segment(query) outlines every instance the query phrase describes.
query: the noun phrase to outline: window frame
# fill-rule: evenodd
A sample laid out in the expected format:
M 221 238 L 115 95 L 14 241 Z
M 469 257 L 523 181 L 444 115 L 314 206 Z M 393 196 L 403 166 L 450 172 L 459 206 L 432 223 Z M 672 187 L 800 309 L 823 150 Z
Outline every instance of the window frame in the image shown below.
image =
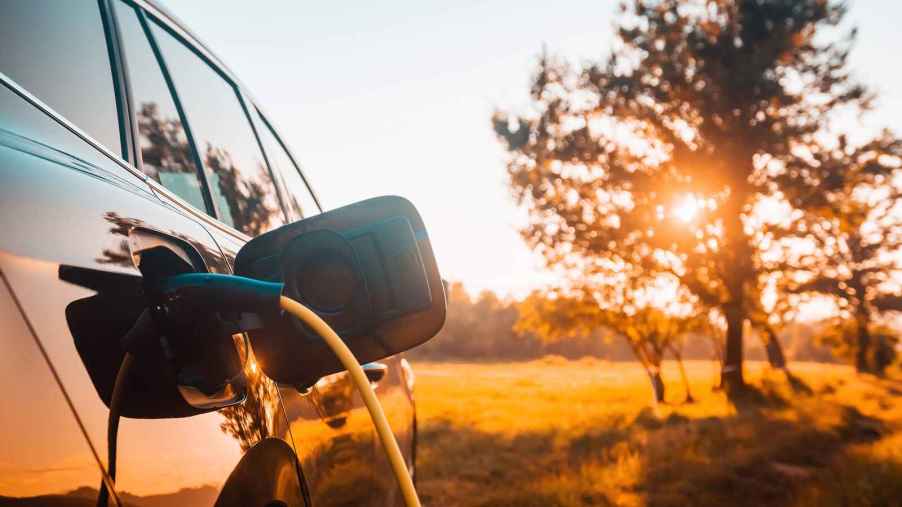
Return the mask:
M 117 21 L 114 14 L 111 0 L 98 0 L 99 7 L 110 63 L 118 116 L 122 159 L 131 163 L 136 155 L 136 148 L 133 143 L 134 138 L 131 133 L 134 126 L 131 114 L 132 107 L 130 101 L 128 74 L 120 43 L 121 38 Z
M 145 0 L 100 0 L 106 2 L 119 2 L 137 10 L 144 31 L 149 41 L 163 73 L 184 127 L 200 177 L 204 199 L 208 209 L 201 211 L 151 178 L 145 177 L 147 183 L 183 208 L 204 219 L 218 228 L 244 240 L 250 238 L 247 234 L 220 220 L 221 212 L 216 205 L 209 188 L 209 182 L 198 153 L 195 139 L 185 115 L 181 100 L 171 78 L 165 58 L 158 46 L 156 38 L 150 29 L 150 23 L 155 23 L 213 69 L 233 90 L 253 133 L 254 138 L 273 181 L 273 186 L 283 219 L 287 224 L 289 214 L 272 165 L 261 140 L 256 123 L 252 117 L 250 107 L 256 107 L 253 100 L 249 97 L 244 87 L 210 50 L 173 17 L 158 6 Z M 140 155 L 137 151 L 138 132 L 130 96 L 128 102 L 131 121 L 128 133 L 135 148 L 135 165 L 142 175 Z M 297 165 L 290 151 L 286 149 L 293 163 Z M 311 189 L 311 193 L 319 206 L 319 200 Z M 125 62 L 125 72 L 128 78 L 127 62 Z M 303 178 L 309 190 L 311 185 Z M 119 23 L 114 14 L 113 21 Z M 128 87 L 129 96 L 132 90 Z M 284 146 L 280 138 L 279 143 Z
M 300 176 L 311 197 L 313 198 L 319 212 L 321 214 L 324 210 L 318 195 L 314 190 L 309 180 L 304 173 L 301 166 L 297 161 L 290 148 L 283 140 L 278 130 L 273 126 L 272 122 L 264 111 L 259 105 L 252 103 L 251 105 L 255 110 L 258 116 L 263 123 L 262 128 L 267 128 L 288 157 L 294 169 Z M 287 192 L 287 188 L 283 189 Z M 287 212 L 287 206 L 283 206 L 285 207 Z M 272 165 L 270 167 L 272 171 Z
M 113 0 L 97 0 L 101 13 L 102 26 L 107 47 L 118 115 L 120 138 L 125 140 L 121 152 L 117 153 L 34 95 L 0 70 L 0 85 L 7 87 L 125 170 L 148 185 L 153 192 L 169 203 L 203 222 L 244 241 L 250 240 L 249 236 L 221 221 L 206 210 L 198 209 L 148 176 L 141 170 L 137 145 L 137 125 L 133 119 L 134 107 L 131 101 L 130 76 L 122 49 L 122 42 Z M 289 157 L 321 212 L 323 208 L 321 200 L 303 170 L 302 166 L 265 111 L 243 85 L 215 55 L 177 19 L 160 6 L 150 0 L 121 0 L 127 7 L 136 8 L 146 33 L 146 18 L 150 17 L 206 62 L 236 90 L 236 94 L 254 133 L 271 175 L 275 176 L 249 108 L 254 108 Z M 276 191 L 283 213 L 287 217 L 288 211 L 283 202 L 280 190 L 276 184 Z M 177 94 L 172 94 L 178 108 L 182 109 Z M 209 200 L 209 191 L 204 187 L 204 198 Z M 150 39 L 151 46 L 157 51 L 155 40 Z M 193 137 L 191 141 L 192 151 L 196 152 Z M 206 185 L 206 178 L 203 174 L 202 185 Z
M 23 98 L 45 114 L 134 175 L 146 181 L 145 175 L 130 164 L 129 154 L 132 149 L 126 144 L 130 139 L 130 127 L 126 123 L 127 119 L 125 102 L 126 98 L 122 83 L 122 70 L 118 42 L 118 36 L 114 34 L 111 28 L 112 21 L 109 0 L 96 0 L 101 23 L 100 25 L 107 52 L 116 110 L 116 120 L 119 133 L 120 151 L 117 153 L 86 130 L 76 124 L 56 109 L 39 98 L 22 84 L 0 70 L 0 85 L 4 86 Z
M 155 39 L 149 27 L 144 10 L 131 2 L 123 0 L 103 0 L 111 4 L 110 14 L 112 18 L 114 31 L 121 57 L 121 62 L 124 74 L 124 83 L 122 87 L 126 90 L 128 110 L 130 143 L 133 147 L 133 164 L 144 175 L 143 157 L 139 148 L 139 140 L 140 136 L 134 103 L 134 92 L 131 85 L 131 73 L 125 53 L 122 49 L 122 40 L 118 9 L 113 3 L 128 9 L 134 9 L 144 35 L 147 40 L 165 83 L 169 94 L 178 113 L 191 153 L 201 187 L 201 193 L 206 209 L 198 210 L 214 218 L 218 217 L 218 212 L 213 201 L 196 147 L 191 129 L 187 122 L 183 107 L 176 91 L 167 65 L 160 52 Z M 158 188 L 165 189 L 168 194 L 177 198 L 183 205 L 194 209 L 198 209 L 152 178 L 147 177 L 146 181 Z

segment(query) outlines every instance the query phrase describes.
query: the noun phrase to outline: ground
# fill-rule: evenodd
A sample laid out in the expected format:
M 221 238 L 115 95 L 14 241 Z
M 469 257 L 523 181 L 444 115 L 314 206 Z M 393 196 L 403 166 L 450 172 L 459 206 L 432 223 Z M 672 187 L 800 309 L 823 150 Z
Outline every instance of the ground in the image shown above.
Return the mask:
M 550 358 L 527 363 L 416 363 L 419 436 L 416 479 L 425 506 L 581 506 L 585 505 L 668 506 L 762 506 L 902 506 L 902 374 L 883 379 L 858 375 L 846 366 L 803 363 L 789 366 L 799 380 L 789 383 L 784 375 L 756 362 L 747 365 L 746 374 L 755 390 L 743 403 L 729 403 L 722 392 L 713 390 L 717 371 L 713 363 L 702 361 L 687 364 L 695 403 L 687 404 L 675 365 L 667 364 L 663 372 L 669 388 L 666 404 L 652 405 L 649 382 L 638 364 Z

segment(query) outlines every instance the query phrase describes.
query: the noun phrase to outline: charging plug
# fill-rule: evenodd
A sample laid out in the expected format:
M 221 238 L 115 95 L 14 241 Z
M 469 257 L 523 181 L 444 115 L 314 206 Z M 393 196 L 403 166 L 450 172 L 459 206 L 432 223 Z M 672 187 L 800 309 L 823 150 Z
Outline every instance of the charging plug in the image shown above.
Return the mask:
M 206 311 L 226 314 L 249 313 L 269 313 L 278 312 L 283 287 L 282 283 L 267 282 L 239 276 L 209 273 L 185 273 L 164 278 L 151 289 L 158 302 L 165 307 L 172 308 L 182 306 L 195 311 Z

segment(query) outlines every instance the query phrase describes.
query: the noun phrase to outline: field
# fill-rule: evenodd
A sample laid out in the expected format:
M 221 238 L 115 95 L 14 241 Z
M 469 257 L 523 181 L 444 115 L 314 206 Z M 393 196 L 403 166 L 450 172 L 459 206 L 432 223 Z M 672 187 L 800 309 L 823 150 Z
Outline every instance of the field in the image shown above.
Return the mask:
M 688 367 L 695 403 L 681 403 L 685 396 L 674 364 L 666 364 L 663 375 L 668 383 L 667 404 L 652 406 L 648 381 L 638 364 L 590 360 L 570 361 L 554 357 L 527 363 L 415 363 L 420 440 L 416 481 L 425 506 L 582 506 L 586 505 L 711 506 L 777 505 L 792 506 L 902 506 L 902 375 L 887 378 L 859 377 L 848 367 L 805 363 L 790 365 L 800 381 L 790 384 L 784 375 L 752 362 L 746 373 L 755 390 L 748 400 L 734 405 L 712 388 L 717 373 L 713 362 L 690 362 Z

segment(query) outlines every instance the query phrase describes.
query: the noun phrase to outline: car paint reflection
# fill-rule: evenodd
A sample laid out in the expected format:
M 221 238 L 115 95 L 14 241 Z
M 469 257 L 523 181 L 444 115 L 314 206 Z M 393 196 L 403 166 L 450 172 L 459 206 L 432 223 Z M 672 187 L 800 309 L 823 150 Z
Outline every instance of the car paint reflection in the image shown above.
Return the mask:
M 83 494 L 88 486 L 97 484 L 100 478 L 98 464 L 61 392 L 50 367 L 15 304 L 4 277 L 0 281 L 0 329 L 5 330 L 0 345 L 0 379 L 6 387 L 3 401 L 9 407 L 28 407 L 28 410 L 0 410 L 0 423 L 6 430 L 0 433 L 0 506 L 24 504 L 25 499 L 33 500 L 32 505 L 63 505 L 63 501 L 74 494 Z

